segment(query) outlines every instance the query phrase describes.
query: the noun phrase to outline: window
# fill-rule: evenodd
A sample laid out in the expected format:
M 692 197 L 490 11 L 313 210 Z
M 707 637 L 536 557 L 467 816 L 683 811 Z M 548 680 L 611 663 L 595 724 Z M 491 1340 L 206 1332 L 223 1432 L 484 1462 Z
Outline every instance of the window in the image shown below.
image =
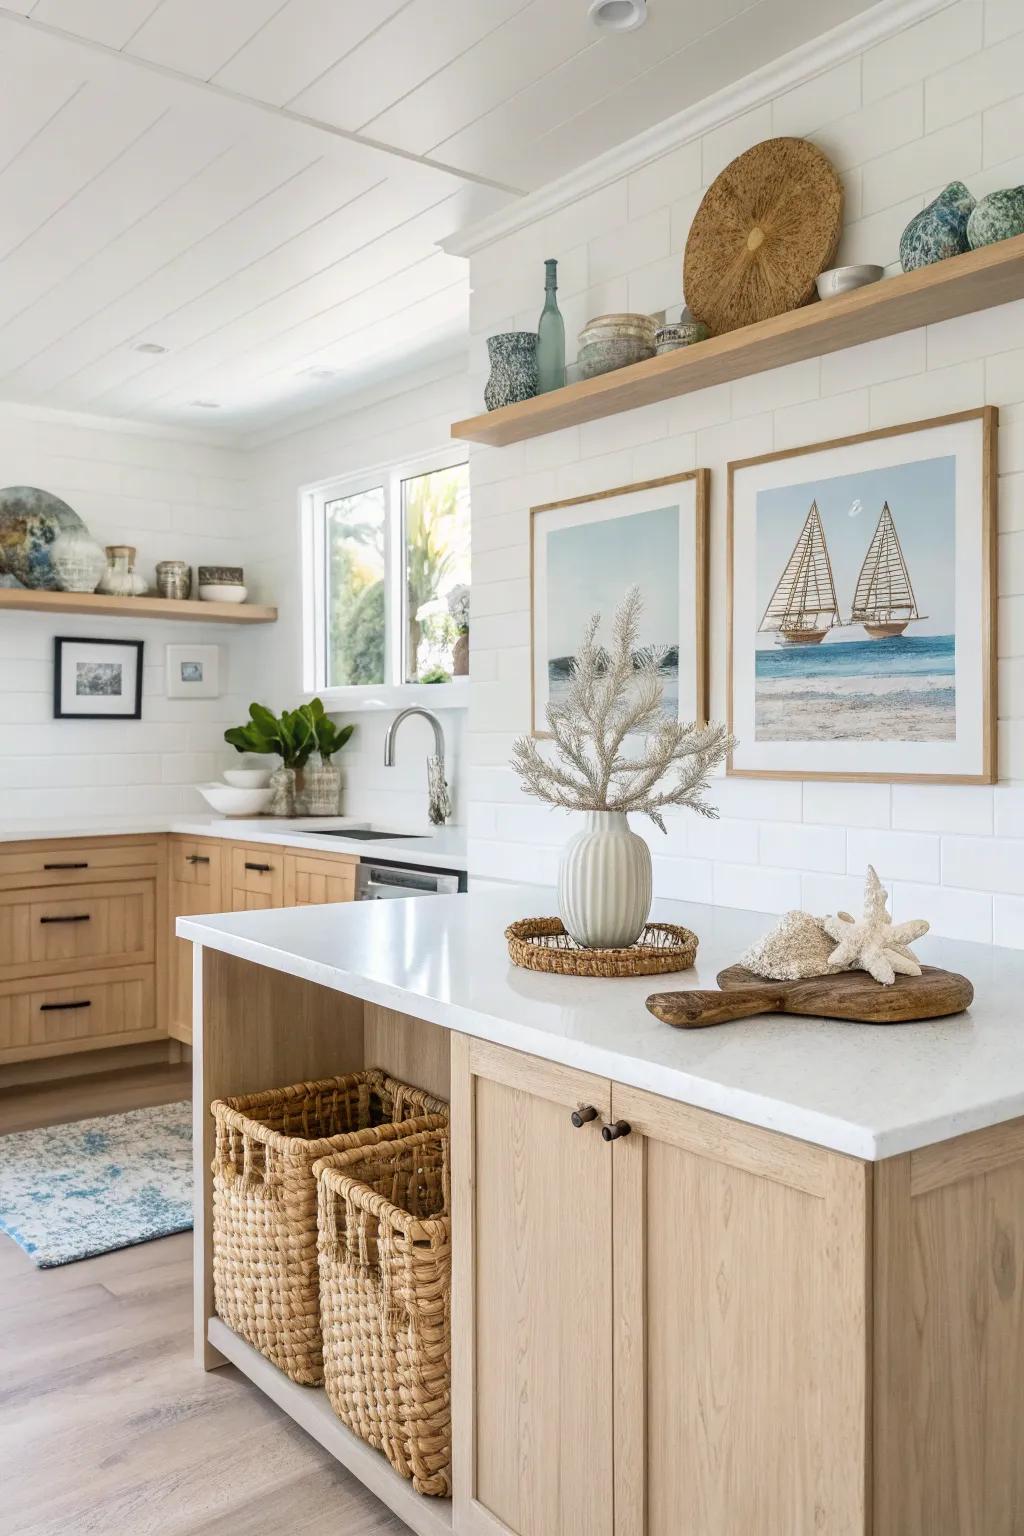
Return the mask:
M 307 633 L 310 637 L 306 685 L 313 690 L 348 690 L 450 682 L 460 628 L 452 608 L 466 610 L 470 577 L 470 514 L 468 465 L 450 456 L 435 456 L 432 460 L 322 487 L 307 496 Z

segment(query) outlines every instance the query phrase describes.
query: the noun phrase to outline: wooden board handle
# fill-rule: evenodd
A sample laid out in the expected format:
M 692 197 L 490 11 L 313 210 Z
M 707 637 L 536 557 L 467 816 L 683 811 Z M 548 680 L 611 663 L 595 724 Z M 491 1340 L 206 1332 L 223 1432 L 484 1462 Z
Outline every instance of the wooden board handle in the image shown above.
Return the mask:
M 692 990 L 652 994 L 647 1000 L 647 1008 L 662 1021 L 679 1028 L 699 1028 L 780 1010 L 785 1000 L 786 988 L 777 984 L 768 983 L 738 988 L 726 992 L 715 990 Z

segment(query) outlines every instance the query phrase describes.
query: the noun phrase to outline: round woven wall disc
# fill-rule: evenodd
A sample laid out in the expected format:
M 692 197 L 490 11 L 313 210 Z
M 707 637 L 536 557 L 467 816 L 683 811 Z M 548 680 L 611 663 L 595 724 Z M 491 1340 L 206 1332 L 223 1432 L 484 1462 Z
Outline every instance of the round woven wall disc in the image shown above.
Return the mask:
M 842 229 L 843 187 L 828 159 L 814 144 L 798 138 L 776 138 L 762 142 L 734 159 L 718 176 L 705 195 L 691 225 L 685 250 L 683 280 L 685 300 L 692 313 L 717 334 L 778 315 L 805 304 L 814 294 L 816 277 L 832 263 Z

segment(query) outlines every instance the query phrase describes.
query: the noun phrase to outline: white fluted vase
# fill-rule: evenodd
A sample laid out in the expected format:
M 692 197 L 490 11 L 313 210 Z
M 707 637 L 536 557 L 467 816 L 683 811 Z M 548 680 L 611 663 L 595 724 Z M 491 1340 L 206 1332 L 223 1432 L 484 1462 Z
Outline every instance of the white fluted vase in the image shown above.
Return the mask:
M 593 948 L 615 948 L 631 946 L 642 932 L 650 911 L 653 893 L 651 856 L 647 843 L 630 829 L 626 813 L 614 811 L 586 811 L 584 827 L 571 838 L 562 853 L 558 885 L 560 917 L 567 932 L 582 946 Z

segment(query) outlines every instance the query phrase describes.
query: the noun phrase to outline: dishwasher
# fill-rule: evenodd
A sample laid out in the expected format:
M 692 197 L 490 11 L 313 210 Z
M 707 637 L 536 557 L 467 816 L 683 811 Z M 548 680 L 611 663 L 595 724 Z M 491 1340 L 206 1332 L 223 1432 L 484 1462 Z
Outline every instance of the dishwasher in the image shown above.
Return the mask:
M 457 894 L 467 889 L 465 872 L 414 866 L 377 860 L 361 861 L 356 871 L 355 901 L 381 900 L 417 896 Z

